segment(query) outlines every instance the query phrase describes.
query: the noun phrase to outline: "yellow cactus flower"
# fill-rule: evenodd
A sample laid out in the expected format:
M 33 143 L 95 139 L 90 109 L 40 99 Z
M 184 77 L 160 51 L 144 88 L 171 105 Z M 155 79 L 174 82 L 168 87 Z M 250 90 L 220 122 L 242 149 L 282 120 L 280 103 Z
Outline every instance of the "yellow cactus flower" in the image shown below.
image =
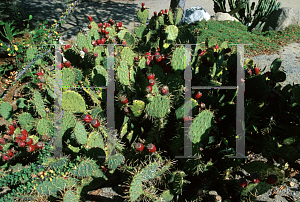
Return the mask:
M 7 51 L 10 51 L 10 48 L 8 48 Z
M 55 23 L 58 23 L 56 22 L 58 21 L 54 20 Z
M 44 175 L 39 176 L 43 179 L 44 179 Z
M 0 46 L 3 46 L 3 43 L 0 43 Z
M 14 44 L 15 50 L 16 51 L 18 51 L 18 47 L 15 45 Z
M 11 56 L 10 52 L 9 54 L 8 52 L 8 56 Z
M 35 185 L 33 188 L 34 189 L 36 189 Z
M 52 178 L 49 178 L 50 181 L 52 181 Z
M 54 171 L 53 170 L 49 170 L 50 173 L 54 173 Z
M 46 171 L 44 174 L 45 175 L 47 175 Z

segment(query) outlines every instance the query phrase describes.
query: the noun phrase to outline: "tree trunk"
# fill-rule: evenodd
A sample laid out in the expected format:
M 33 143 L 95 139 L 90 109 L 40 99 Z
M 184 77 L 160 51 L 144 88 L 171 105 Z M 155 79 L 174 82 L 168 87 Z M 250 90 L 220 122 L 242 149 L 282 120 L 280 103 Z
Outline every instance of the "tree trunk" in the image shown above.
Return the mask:
M 180 23 L 182 19 L 185 14 L 184 7 L 185 9 L 185 4 L 186 0 L 171 0 L 170 7 L 169 11 L 170 10 L 172 10 L 174 17 L 176 16 L 177 12 L 179 7 L 183 9 L 183 16 L 181 18 Z

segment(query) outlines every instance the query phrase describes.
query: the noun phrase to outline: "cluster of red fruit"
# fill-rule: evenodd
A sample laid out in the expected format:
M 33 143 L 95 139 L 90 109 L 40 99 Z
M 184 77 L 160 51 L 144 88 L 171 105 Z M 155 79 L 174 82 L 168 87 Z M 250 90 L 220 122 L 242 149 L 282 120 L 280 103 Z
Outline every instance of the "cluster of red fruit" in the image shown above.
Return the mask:
M 155 145 L 150 143 L 150 144 L 147 145 L 147 150 L 152 154 L 156 152 L 156 148 Z M 144 148 L 144 145 L 141 143 L 135 143 L 134 148 L 135 146 L 135 148 L 138 152 L 142 152 Z
M 168 9 L 163 10 L 163 8 L 158 14 L 155 10 L 154 15 L 155 16 L 162 16 L 163 14 L 167 14 L 168 10 Z
M 43 147 L 43 143 L 41 142 L 37 142 L 34 146 L 32 138 L 30 138 L 29 139 L 27 130 L 23 129 L 21 130 L 21 134 L 17 134 L 16 136 L 15 143 L 17 143 L 18 147 L 22 148 L 27 146 L 26 151 L 31 153 L 37 149 L 42 149 Z M 12 149 L 8 149 L 6 152 L 6 155 L 3 155 L 3 153 L 1 153 L 3 161 L 6 161 L 11 159 L 18 151 L 13 148 Z M 8 135 L 13 135 L 15 131 L 15 127 L 12 125 L 11 125 L 8 127 L 9 129 Z M 2 152 L 3 148 L 1 145 L 6 145 L 6 142 L 4 138 L 2 137 L 0 140 L 0 149 Z M 12 139 L 12 137 L 5 137 L 8 139 Z
M 276 175 L 272 174 L 270 175 L 269 175 L 267 179 L 267 183 L 271 184 L 275 184 L 276 183 L 278 179 Z M 238 181 L 238 185 L 244 188 L 248 186 L 248 181 L 244 178 L 240 178 Z M 260 180 L 260 178 L 258 174 L 255 173 L 251 175 L 251 181 L 254 183 L 258 183 Z
M 100 125 L 100 123 L 98 119 L 93 119 L 90 115 L 86 114 L 85 113 L 82 117 L 82 118 L 85 123 L 89 123 L 93 126 L 91 127 L 98 128 Z
M 36 84 L 40 87 L 38 88 L 41 89 L 43 88 L 43 83 L 45 83 L 45 79 L 44 74 L 42 71 L 40 71 L 36 74 L 38 78 L 39 81 L 41 81 Z

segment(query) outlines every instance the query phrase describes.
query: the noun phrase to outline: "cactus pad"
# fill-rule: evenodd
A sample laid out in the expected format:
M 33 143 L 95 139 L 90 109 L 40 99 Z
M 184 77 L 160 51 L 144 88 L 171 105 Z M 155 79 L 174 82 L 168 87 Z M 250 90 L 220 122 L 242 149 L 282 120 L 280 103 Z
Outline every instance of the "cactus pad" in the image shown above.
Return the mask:
M 79 201 L 79 196 L 74 193 L 73 191 L 69 190 L 67 191 L 66 191 L 63 198 L 63 202 L 75 202 Z
M 184 70 L 185 68 L 185 47 L 183 46 L 179 46 L 181 47 L 176 48 L 172 56 L 171 62 L 172 66 L 175 71 L 178 70 Z
M 46 112 L 42 96 L 41 95 L 37 90 L 34 90 L 33 95 L 33 99 L 36 109 L 36 110 L 41 117 L 46 117 Z
M 83 98 L 79 93 L 72 91 L 67 91 L 63 93 L 62 98 L 62 109 L 75 113 L 83 113 L 86 109 L 86 104 Z
M 166 39 L 172 41 L 176 40 L 176 39 L 178 35 L 178 29 L 177 27 L 173 25 L 169 25 L 168 27 L 167 25 L 165 32 L 167 35 Z
M 0 107 L 0 112 L 1 116 L 7 120 L 8 119 L 11 117 L 13 109 L 11 105 L 12 104 L 10 104 L 6 102 L 2 102 L 1 106 Z
M 199 114 L 197 116 L 193 121 L 191 126 L 190 127 L 188 132 L 188 136 L 190 139 L 194 144 L 198 143 L 203 140 L 204 141 L 208 141 L 208 137 L 209 131 L 210 130 L 213 117 L 213 113 L 208 110 L 204 110 Z M 203 142 L 204 144 L 208 142 Z
M 114 170 L 123 163 L 125 159 L 123 155 L 121 154 L 117 154 L 113 156 L 110 156 L 107 161 L 108 167 L 110 169 Z
M 153 96 L 153 101 L 147 104 L 145 110 L 147 114 L 148 115 L 155 118 L 164 118 L 170 111 L 170 100 L 167 96 L 163 96 L 158 94 L 159 95 Z
M 54 129 L 53 122 L 52 123 L 49 119 L 43 118 L 39 120 L 37 126 L 37 132 L 41 135 L 46 135 L 53 134 Z
M 87 137 L 87 133 L 85 129 L 83 124 L 81 122 L 77 122 L 75 127 L 74 130 L 75 135 L 76 139 L 79 144 L 86 144 L 88 141 Z
M 65 68 L 62 71 L 62 87 L 67 87 L 74 86 L 75 78 L 74 74 L 72 70 L 73 69 Z
M 104 143 L 103 138 L 101 134 L 95 131 L 93 131 L 89 136 L 87 143 L 87 147 L 88 146 L 92 148 L 99 147 L 104 150 Z
M 142 23 L 146 23 L 149 16 L 149 11 L 146 9 L 139 9 L 137 13 L 137 17 L 140 22 Z
M 139 100 L 135 100 L 134 99 L 133 104 L 130 108 L 134 116 L 137 117 L 141 116 L 142 113 L 145 107 L 145 103 L 143 101 Z
M 22 128 L 27 130 L 28 132 L 33 128 L 34 120 L 34 119 L 31 114 L 30 114 L 26 112 L 25 112 L 21 114 L 20 114 L 18 118 L 18 120 Z

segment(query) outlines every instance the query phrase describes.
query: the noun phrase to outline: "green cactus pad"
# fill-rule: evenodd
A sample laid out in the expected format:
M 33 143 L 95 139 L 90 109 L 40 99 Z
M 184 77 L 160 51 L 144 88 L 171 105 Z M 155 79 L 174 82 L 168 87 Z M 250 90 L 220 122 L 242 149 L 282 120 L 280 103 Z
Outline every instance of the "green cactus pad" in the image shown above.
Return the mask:
M 163 202 L 168 202 L 172 201 L 172 200 L 174 196 L 174 195 L 170 193 L 170 190 L 167 190 L 163 191 L 163 192 L 160 196 L 158 200 L 154 201 L 156 202 L 165 201 Z
M 217 40 L 215 39 L 210 39 L 208 42 L 208 48 L 212 47 L 216 45 L 217 45 Z
M 63 202 L 78 202 L 79 200 L 79 196 L 74 193 L 73 191 L 69 190 L 67 191 L 66 191 L 63 198 Z
M 94 67 L 92 72 L 92 76 L 93 82 L 95 86 L 107 86 L 107 82 L 108 78 L 107 77 L 107 73 L 106 69 L 102 66 L 100 65 L 98 65 Z
M 66 179 L 62 177 L 56 177 L 51 180 L 53 181 L 44 181 L 36 186 L 36 190 L 39 195 L 51 195 L 55 197 L 57 197 L 57 192 L 76 185 L 78 180 L 73 178 L 70 178 Z
M 81 122 L 77 122 L 75 127 L 74 130 L 75 135 L 76 139 L 79 144 L 86 144 L 88 142 L 87 133 L 85 129 L 83 124 Z
M 104 143 L 103 138 L 101 134 L 95 131 L 93 131 L 89 136 L 87 143 L 87 147 L 88 146 L 92 148 L 100 147 L 100 148 L 104 150 Z
M 18 98 L 20 99 L 17 99 L 16 104 L 18 107 L 19 108 L 23 109 L 24 108 L 28 106 L 25 104 L 26 99 L 22 98 Z M 0 109 L 1 111 L 1 107 Z
M 130 201 L 135 201 L 143 194 L 142 183 L 140 180 L 133 178 L 133 179 L 130 185 L 129 193 Z M 136 177 L 138 174 L 135 176 Z
M 65 132 L 69 129 L 75 127 L 76 123 L 76 118 L 71 112 L 67 111 L 65 111 L 63 115 L 62 124 L 62 134 L 63 136 Z
M 101 107 L 101 103 L 98 98 L 97 94 L 90 88 L 82 88 L 91 98 L 94 103 L 99 107 Z
M 277 73 L 278 70 L 281 66 L 282 60 L 279 58 L 278 58 L 274 60 L 271 65 L 270 70 L 271 68 L 271 73 L 273 74 Z
M 212 112 L 208 110 L 204 110 L 199 114 L 197 116 L 193 121 L 190 128 L 189 127 L 188 136 L 193 143 L 195 144 L 200 142 L 200 141 L 204 144 L 206 143 L 210 129 L 212 124 L 213 114 Z M 203 139 L 203 143 L 202 141 Z
M 130 108 L 134 116 L 137 117 L 141 116 L 141 114 L 142 114 L 145 107 L 145 103 L 143 101 L 139 100 L 134 100 L 133 103 L 132 107 L 131 105 Z
M 154 178 L 155 176 L 156 178 L 156 173 L 159 169 L 159 164 L 158 162 L 154 162 L 149 164 L 139 172 L 140 176 L 142 176 L 141 181 L 143 182 Z
M 135 27 L 134 32 L 138 38 L 142 38 L 145 33 L 146 29 L 146 25 L 145 24 L 141 24 L 139 28 L 136 28 Z
M 49 169 L 55 170 L 62 167 L 66 166 L 67 162 L 68 164 L 68 159 L 65 157 L 57 159 L 51 158 L 47 160 L 50 161 L 48 164 Z
M 62 87 L 67 87 L 74 86 L 75 78 L 74 74 L 72 70 L 73 69 L 65 68 L 62 71 Z
M 126 61 L 129 66 L 132 66 L 133 65 L 135 53 L 128 47 L 124 47 L 121 52 L 121 59 L 122 61 Z
M 170 111 L 170 100 L 167 96 L 163 96 L 159 94 L 153 97 L 153 101 L 147 104 L 145 110 L 148 116 L 156 118 L 164 118 Z
M 142 23 L 146 23 L 149 16 L 149 11 L 146 9 L 139 9 L 137 13 L 137 17 L 140 22 Z
M 167 40 L 173 41 L 176 40 L 176 39 L 178 35 L 178 28 L 174 25 L 170 25 L 168 26 L 167 26 L 165 31 L 167 35 Z
M 93 28 L 88 32 L 87 37 L 87 41 L 89 46 L 88 51 L 92 51 L 94 46 L 92 44 L 92 40 L 93 40 L 97 41 L 95 40 L 100 39 L 99 33 L 98 32 L 98 28 L 93 29 Z
M 165 24 L 163 16 L 159 16 L 158 19 L 159 25 L 163 26 Z
M 125 35 L 128 31 L 127 29 L 122 29 L 124 30 L 119 31 L 117 35 L 118 35 L 118 38 L 122 41 Z
M 93 21 L 89 24 L 91 25 L 91 29 L 98 29 L 98 26 L 96 22 Z
M 81 81 L 83 77 L 81 70 L 73 68 L 72 71 L 75 77 L 75 81 L 73 81 L 77 84 L 80 80 Z
M 254 196 L 256 195 L 257 196 L 261 195 L 265 193 L 269 190 L 270 190 L 271 186 L 271 185 L 265 182 L 261 182 L 261 181 L 257 183 L 251 183 L 246 187 L 242 190 L 241 195 L 244 196 L 252 196 L 254 201 L 256 199 L 254 198 L 253 197 Z
M 133 66 L 131 66 L 129 72 L 130 70 L 129 74 L 130 72 L 130 81 L 133 83 L 135 83 L 136 73 L 136 68 Z
M 135 34 L 131 34 L 128 32 L 126 32 L 123 39 L 125 39 L 127 43 L 127 47 L 130 47 L 134 46 L 135 40 Z
M 171 63 L 172 66 L 175 71 L 178 70 L 182 70 L 182 72 L 185 68 L 185 50 L 184 46 L 180 46 L 179 48 L 176 48 L 172 56 Z
M 34 120 L 34 119 L 31 114 L 30 114 L 26 112 L 25 112 L 21 114 L 20 114 L 18 118 L 18 120 L 22 128 L 27 130 L 28 132 L 33 128 Z
M 68 91 L 70 90 L 66 91 L 65 91 L 62 96 L 62 109 L 68 111 L 75 113 L 83 113 L 86 109 L 86 104 L 83 98 L 79 93 L 72 91 Z
M 121 84 L 129 86 L 128 85 L 130 84 L 129 79 L 129 72 L 128 65 L 126 61 L 121 60 L 120 63 L 120 65 L 118 69 L 117 74 L 118 78 L 121 83 Z
M 224 49 L 228 48 L 228 41 L 225 41 L 221 43 L 220 48 Z
M 37 126 L 37 131 L 41 136 L 44 135 L 48 135 L 53 134 L 54 130 L 54 128 L 53 121 L 50 121 L 50 120 L 46 118 L 43 118 L 39 120 Z
M 40 91 L 34 90 L 33 95 L 33 99 L 36 109 L 36 110 L 41 117 L 46 117 L 46 112 L 42 96 L 41 95 L 39 92 Z
M 101 61 L 103 61 L 102 53 L 104 52 L 104 47 L 102 46 L 96 46 L 94 50 L 94 53 L 98 53 L 98 55 L 96 59 L 95 60 L 95 65 L 100 65 Z
M 104 29 L 109 32 L 109 38 L 112 38 L 116 36 L 117 35 L 115 31 L 112 27 L 107 27 L 109 28 Z
M 12 106 L 10 106 L 12 105 L 6 102 L 2 102 L 1 106 L 0 107 L 0 113 L 3 118 L 7 120 L 8 119 L 11 117 L 13 110 Z
M 146 68 L 146 58 L 144 57 L 142 57 L 142 60 L 141 58 L 138 65 L 140 69 L 142 69 Z
M 30 62 L 31 61 L 35 58 L 35 56 L 37 53 L 37 48 L 35 47 L 29 47 L 26 52 L 27 58 Z M 35 63 L 36 65 L 40 65 L 42 63 L 42 59 L 38 59 Z
M 253 69 L 254 67 L 254 63 L 253 59 L 247 58 L 246 58 L 244 62 L 244 64 L 246 67 L 247 68 Z
M 174 19 L 172 9 L 170 9 L 168 13 L 168 17 L 170 24 L 174 25 Z
M 183 103 L 182 105 L 175 110 L 176 118 L 178 119 L 182 119 L 184 117 L 185 109 L 185 104 Z M 191 106 L 192 109 L 198 106 L 198 102 L 192 98 L 188 103 L 188 106 Z
M 84 34 L 82 33 L 78 33 L 77 36 L 77 46 L 79 50 L 83 50 L 84 47 L 88 49 L 90 45 L 92 46 L 92 44 L 91 44 L 89 45 L 87 40 Z
M 175 23 L 173 24 L 177 25 L 182 17 L 183 12 L 182 8 L 178 8 L 178 9 L 175 19 Z
M 121 154 L 117 154 L 113 156 L 110 156 L 107 161 L 108 167 L 110 169 L 114 170 L 123 163 L 125 159 L 123 155 Z
M 71 175 L 72 174 L 75 176 L 80 178 L 85 177 L 90 177 L 92 176 L 94 171 L 97 170 L 97 166 L 98 167 L 95 161 L 90 159 L 89 159 L 82 161 L 78 166 L 78 167 L 71 171 Z

